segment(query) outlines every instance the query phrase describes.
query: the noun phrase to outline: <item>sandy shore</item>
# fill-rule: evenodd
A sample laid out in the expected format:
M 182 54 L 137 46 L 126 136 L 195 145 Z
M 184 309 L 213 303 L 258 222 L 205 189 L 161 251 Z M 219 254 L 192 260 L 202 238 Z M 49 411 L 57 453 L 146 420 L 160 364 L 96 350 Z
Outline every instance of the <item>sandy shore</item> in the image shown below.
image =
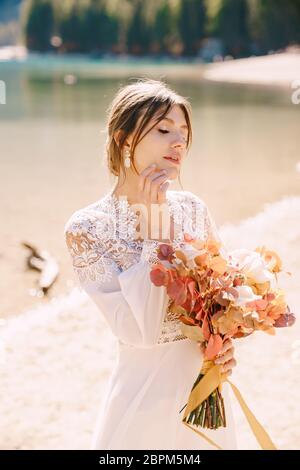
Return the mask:
M 0 363 L 1 377 L 0 412 L 0 449 L 88 449 L 97 414 L 117 351 L 117 344 L 98 309 L 84 293 L 75 288 L 66 295 L 58 297 L 47 304 L 25 312 L 21 315 L 9 319 L 0 331 Z M 246 339 L 235 341 L 238 366 L 230 379 L 238 386 L 248 405 L 269 433 L 278 449 L 300 449 L 300 418 L 299 395 L 300 359 L 300 324 L 299 319 L 292 328 L 278 329 L 276 337 L 258 333 Z M 218 228 L 228 250 L 243 246 L 252 249 L 261 244 L 277 251 L 282 258 L 285 270 L 293 272 L 293 276 L 283 275 L 281 281 L 281 286 L 286 289 L 288 302 L 293 312 L 300 312 L 299 278 L 300 272 L 300 197 L 290 197 L 265 206 L 264 210 L 256 215 L 235 225 L 226 225 Z M 258 445 L 251 434 L 234 397 L 233 406 L 238 432 L 238 444 L 240 449 L 257 449 Z
M 226 61 L 207 65 L 203 74 L 204 79 L 221 82 L 239 83 L 260 85 L 291 87 L 292 82 L 296 80 L 300 81 L 300 53 L 292 52 L 284 52 L 265 56 L 253 57 L 249 58 Z

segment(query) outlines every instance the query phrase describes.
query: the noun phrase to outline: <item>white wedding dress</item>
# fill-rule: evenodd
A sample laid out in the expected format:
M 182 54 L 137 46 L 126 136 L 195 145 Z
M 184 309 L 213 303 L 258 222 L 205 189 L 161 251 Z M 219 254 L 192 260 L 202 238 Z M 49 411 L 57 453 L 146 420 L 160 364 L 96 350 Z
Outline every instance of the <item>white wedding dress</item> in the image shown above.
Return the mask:
M 99 200 L 74 212 L 65 225 L 64 232 L 79 287 L 85 290 L 98 307 L 118 341 L 118 357 L 107 386 L 105 400 L 100 404 L 90 449 L 104 450 L 123 449 L 162 450 L 188 450 L 217 449 L 181 422 L 185 411 L 179 412 L 187 402 L 189 395 L 203 363 L 203 357 L 198 344 L 182 334 L 179 321 L 168 309 L 168 299 L 165 287 L 158 287 L 151 283 L 149 275 L 152 263 L 156 261 L 157 239 L 140 241 L 134 238 L 137 216 L 125 199 L 119 200 L 111 191 Z M 184 246 L 183 234 L 188 233 L 194 237 L 205 239 L 211 234 L 220 240 L 215 224 L 204 201 L 191 192 L 169 190 L 166 194 L 168 206 L 175 222 L 176 236 L 172 246 Z M 237 449 L 235 427 L 230 400 L 228 384 L 224 382 L 222 389 L 226 412 L 227 426 L 216 430 L 198 429 L 224 449 Z

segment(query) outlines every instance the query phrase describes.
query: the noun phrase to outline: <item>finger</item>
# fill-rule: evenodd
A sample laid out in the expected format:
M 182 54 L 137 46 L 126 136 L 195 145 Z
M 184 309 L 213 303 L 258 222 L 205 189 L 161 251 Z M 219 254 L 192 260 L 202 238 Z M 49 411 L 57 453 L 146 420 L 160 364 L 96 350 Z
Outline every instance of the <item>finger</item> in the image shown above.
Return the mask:
M 224 364 L 223 364 L 221 368 L 221 372 L 226 372 L 236 366 L 236 364 L 237 364 L 235 359 L 234 358 L 232 359 Z
M 154 163 L 143 170 L 140 174 L 140 176 L 138 184 L 138 189 L 140 193 L 143 193 L 146 179 L 146 177 L 156 171 L 156 164 Z
M 157 164 L 156 163 L 152 163 L 152 164 L 145 168 L 143 169 L 145 170 L 141 171 L 140 176 L 146 176 L 151 173 L 151 172 L 154 168 L 156 170 L 158 169 L 159 171 L 159 168 L 157 168 Z
M 166 173 L 163 169 L 160 175 L 159 173 L 158 176 L 154 178 L 149 177 L 151 186 L 150 189 L 150 198 L 151 202 L 156 203 L 158 203 L 158 193 L 159 185 L 165 182 L 168 177 L 167 173 Z
M 162 176 L 165 176 L 165 170 L 160 170 L 159 172 L 153 173 L 150 174 L 145 177 L 144 188 L 144 197 L 147 202 L 156 202 L 153 198 L 152 182 L 157 179 L 160 178 L 160 182 L 164 181 L 163 180 Z
M 223 352 L 225 352 L 233 346 L 232 340 L 229 337 L 224 343 L 222 348 Z
M 152 196 L 154 201 L 158 203 L 166 202 L 165 201 L 165 195 L 162 189 L 162 187 L 166 189 L 168 185 L 168 176 L 167 174 L 152 181 L 152 192 L 153 190 Z
M 167 175 L 165 174 L 161 174 L 163 175 L 160 175 L 156 178 L 152 180 L 150 188 L 150 198 L 151 202 L 156 204 L 158 203 L 158 199 L 159 189 L 160 185 L 164 183 L 166 181 L 167 177 Z
M 233 348 L 231 348 L 224 354 L 216 358 L 215 363 L 218 364 L 223 364 L 232 358 L 233 358 Z
M 231 354 L 231 350 L 230 350 L 225 353 L 221 355 L 220 355 L 215 359 L 215 363 L 218 364 L 223 364 L 232 358 L 234 356 Z
M 227 377 L 228 376 L 232 375 L 232 371 L 230 368 L 230 370 L 226 372 Z
M 222 348 L 220 352 L 218 353 L 217 357 L 221 356 L 222 355 L 227 351 L 232 348 L 234 351 L 234 347 L 232 343 L 231 339 L 227 339 L 224 343 Z
M 159 186 L 158 193 L 158 201 L 160 204 L 164 202 L 166 197 L 165 195 L 170 183 L 168 180 L 167 180 Z

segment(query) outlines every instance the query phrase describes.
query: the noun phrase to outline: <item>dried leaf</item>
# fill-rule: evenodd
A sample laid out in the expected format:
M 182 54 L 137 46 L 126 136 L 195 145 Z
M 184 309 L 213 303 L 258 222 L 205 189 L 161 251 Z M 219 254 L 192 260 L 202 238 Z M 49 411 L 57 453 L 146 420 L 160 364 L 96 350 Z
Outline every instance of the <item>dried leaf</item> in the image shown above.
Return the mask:
M 223 341 L 220 335 L 211 335 L 208 342 L 205 352 L 205 358 L 209 360 L 213 360 L 217 354 L 221 351 L 223 345 Z
M 295 323 L 296 319 L 295 315 L 293 313 L 290 313 L 281 315 L 280 316 L 276 321 L 275 320 L 274 327 L 287 327 L 291 326 Z
M 216 256 L 212 258 L 209 263 L 209 267 L 219 274 L 223 275 L 225 271 L 226 272 L 227 263 L 225 259 L 220 256 Z
M 170 305 L 169 310 L 170 312 L 176 314 L 180 315 L 184 315 L 186 314 L 186 310 L 182 307 L 180 305 L 176 305 L 174 302 Z
M 207 315 L 206 315 L 203 321 L 202 326 L 203 334 L 206 341 L 208 341 L 211 335 L 209 327 L 209 324 L 207 320 Z
M 203 342 L 204 340 L 204 338 L 202 330 L 198 325 L 193 326 L 182 323 L 181 322 L 180 326 L 182 333 L 189 338 L 194 341 L 198 341 Z

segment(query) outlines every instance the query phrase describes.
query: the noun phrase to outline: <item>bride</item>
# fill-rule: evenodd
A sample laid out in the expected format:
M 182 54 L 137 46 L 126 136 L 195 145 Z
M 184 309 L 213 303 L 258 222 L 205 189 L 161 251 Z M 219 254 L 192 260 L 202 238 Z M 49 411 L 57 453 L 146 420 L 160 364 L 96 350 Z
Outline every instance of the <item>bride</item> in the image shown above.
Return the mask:
M 179 320 L 168 309 L 168 299 L 165 288 L 156 286 L 150 280 L 151 265 L 157 261 L 156 252 L 159 243 L 167 242 L 180 247 L 186 243 L 185 234 L 205 240 L 210 236 L 220 240 L 215 223 L 205 202 L 192 192 L 168 190 L 170 181 L 180 177 L 180 169 L 186 157 L 192 136 L 190 103 L 162 81 L 143 78 L 119 89 L 108 111 L 106 151 L 108 170 L 118 178 L 115 186 L 99 200 L 75 211 L 65 223 L 64 233 L 79 285 L 95 303 L 118 341 L 118 357 L 108 383 L 104 401 L 100 403 L 90 449 L 174 449 L 217 449 L 211 439 L 222 449 L 237 449 L 236 436 L 227 382 L 223 384 L 222 393 L 225 404 L 227 425 L 216 430 L 201 429 L 207 438 L 201 437 L 182 423 L 183 414 L 179 412 L 185 404 L 204 360 L 202 346 L 182 334 Z M 233 356 L 234 349 L 231 340 L 226 340 L 216 362 L 222 365 L 222 371 L 230 375 L 236 362 Z

